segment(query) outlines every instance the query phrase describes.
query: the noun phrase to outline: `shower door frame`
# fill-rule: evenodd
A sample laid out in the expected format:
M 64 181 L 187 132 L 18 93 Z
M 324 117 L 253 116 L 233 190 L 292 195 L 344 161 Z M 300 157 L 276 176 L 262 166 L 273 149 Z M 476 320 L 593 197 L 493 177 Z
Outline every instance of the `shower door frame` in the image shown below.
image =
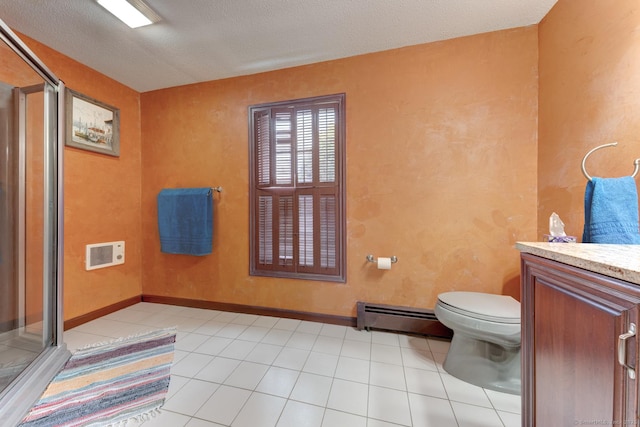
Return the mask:
M 51 380 L 59 371 L 70 356 L 63 339 L 63 300 L 62 295 L 63 269 L 63 165 L 65 118 L 65 86 L 12 31 L 4 22 L 0 19 L 0 38 L 35 71 L 43 78 L 44 107 L 51 104 L 50 96 L 56 96 L 57 117 L 52 118 L 50 114 L 45 114 L 45 122 L 43 126 L 45 134 L 44 140 L 45 146 L 53 142 L 53 148 L 44 150 L 45 182 L 43 190 L 44 200 L 54 204 L 53 211 L 49 221 L 44 222 L 43 242 L 45 258 L 43 264 L 43 285 L 48 288 L 43 295 L 43 335 L 44 349 L 15 380 L 0 393 L 0 420 L 4 426 L 18 424 L 37 400 Z M 24 150 L 23 136 L 20 136 L 20 151 Z M 16 101 L 16 109 L 20 110 L 20 102 Z M 24 263 L 24 254 L 20 254 L 21 262 Z M 47 84 L 51 86 L 52 90 L 47 90 Z M 25 189 L 21 187 L 20 194 Z

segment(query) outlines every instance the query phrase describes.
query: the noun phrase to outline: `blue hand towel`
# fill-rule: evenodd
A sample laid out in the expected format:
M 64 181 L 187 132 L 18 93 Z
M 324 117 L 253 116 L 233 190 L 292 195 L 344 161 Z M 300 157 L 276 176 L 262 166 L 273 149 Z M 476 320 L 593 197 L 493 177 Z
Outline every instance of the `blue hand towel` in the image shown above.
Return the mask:
M 640 244 L 639 222 L 638 215 L 638 201 L 636 184 L 633 176 L 618 178 L 593 178 L 587 183 L 584 202 L 585 214 L 585 221 L 582 242 L 587 243 L 634 244 Z
M 158 223 L 161 247 L 162 252 L 171 254 L 206 255 L 212 253 L 213 217 L 213 196 L 210 188 L 189 188 L 185 189 L 163 189 L 157 196 L 158 214 Z

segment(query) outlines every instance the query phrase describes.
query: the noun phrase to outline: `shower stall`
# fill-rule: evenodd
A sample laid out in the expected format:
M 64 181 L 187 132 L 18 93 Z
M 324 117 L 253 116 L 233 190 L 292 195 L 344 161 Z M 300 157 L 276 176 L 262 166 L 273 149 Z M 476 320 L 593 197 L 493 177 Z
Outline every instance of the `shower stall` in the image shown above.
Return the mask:
M 20 421 L 70 355 L 62 340 L 62 157 L 64 122 L 64 83 L 57 78 L 4 23 L 0 21 L 0 369 L 0 425 L 15 425 Z

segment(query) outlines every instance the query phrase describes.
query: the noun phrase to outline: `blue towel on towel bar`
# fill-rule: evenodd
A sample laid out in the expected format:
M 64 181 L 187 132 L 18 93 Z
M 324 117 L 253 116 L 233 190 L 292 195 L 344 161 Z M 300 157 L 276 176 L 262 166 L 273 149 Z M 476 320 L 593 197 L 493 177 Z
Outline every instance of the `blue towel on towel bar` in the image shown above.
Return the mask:
M 587 243 L 626 244 L 640 244 L 638 209 L 638 200 L 636 182 L 632 176 L 618 178 L 600 178 L 594 177 L 586 184 L 584 205 L 585 213 L 585 221 L 582 242 Z
M 212 250 L 213 220 L 213 198 L 211 188 L 188 188 L 184 189 L 163 189 L 157 196 L 158 214 L 158 223 L 161 247 L 161 251 L 165 253 L 195 255 L 199 256 L 210 254 Z

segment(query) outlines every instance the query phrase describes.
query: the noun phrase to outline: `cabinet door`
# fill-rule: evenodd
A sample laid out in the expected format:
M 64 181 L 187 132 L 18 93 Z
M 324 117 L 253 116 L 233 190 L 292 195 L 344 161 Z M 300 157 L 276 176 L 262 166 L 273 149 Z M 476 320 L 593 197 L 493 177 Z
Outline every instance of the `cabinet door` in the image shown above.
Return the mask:
M 522 370 L 523 426 L 528 427 L 591 425 L 637 425 L 637 380 L 632 378 L 633 369 L 626 368 L 619 363 L 618 351 L 620 344 L 624 346 L 623 362 L 635 369 L 637 365 L 638 339 L 634 335 L 621 343 L 620 336 L 630 329 L 632 323 L 638 326 L 638 305 L 640 301 L 640 287 L 632 284 L 528 254 L 522 254 Z

